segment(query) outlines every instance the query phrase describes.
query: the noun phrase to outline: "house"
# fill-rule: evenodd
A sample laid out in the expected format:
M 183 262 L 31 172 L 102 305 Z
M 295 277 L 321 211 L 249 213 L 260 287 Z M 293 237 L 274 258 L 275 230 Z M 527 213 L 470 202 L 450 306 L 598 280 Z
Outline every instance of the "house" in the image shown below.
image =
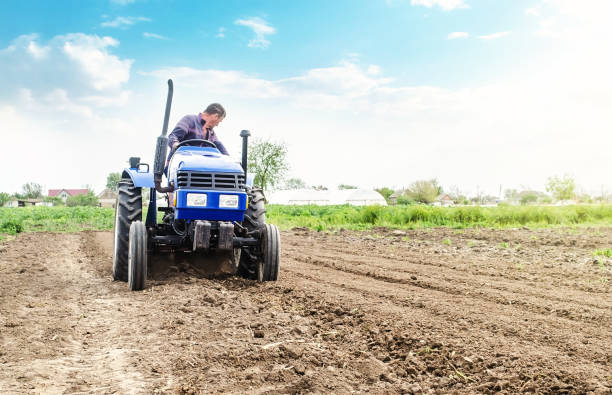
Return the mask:
M 4 207 L 19 207 L 19 201 L 17 198 L 13 197 L 11 197 L 4 205 Z
M 65 202 L 69 196 L 70 197 L 80 195 L 86 195 L 90 192 L 89 191 L 88 189 L 50 189 L 48 192 L 48 196 L 51 197 L 59 197 Z
M 442 194 L 437 197 L 436 202 L 441 206 L 454 206 L 454 202 L 452 198 L 447 194 Z
M 107 188 L 100 192 L 97 196 L 100 208 L 101 207 L 108 207 L 115 208 L 117 193 L 108 188 Z
M 406 190 L 404 189 L 400 190 L 399 190 L 393 193 L 389 196 L 389 203 L 392 205 L 396 205 L 399 197 L 405 194 Z

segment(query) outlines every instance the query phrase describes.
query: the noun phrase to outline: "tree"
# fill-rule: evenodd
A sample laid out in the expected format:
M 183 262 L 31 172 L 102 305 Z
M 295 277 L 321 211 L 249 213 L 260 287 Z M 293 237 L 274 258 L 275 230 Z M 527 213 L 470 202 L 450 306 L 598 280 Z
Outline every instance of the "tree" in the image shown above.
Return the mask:
M 70 207 L 81 206 L 98 206 L 99 202 L 98 199 L 92 190 L 89 190 L 87 195 L 81 195 L 71 196 L 67 198 L 66 202 L 66 206 Z
M 405 195 L 400 195 L 402 196 L 398 196 L 397 200 L 397 204 L 400 205 L 409 205 L 416 204 L 417 202 L 411 199 L 409 196 Z
M 51 196 L 46 196 L 42 198 L 44 202 L 52 203 L 53 206 L 61 206 L 65 205 L 65 204 L 62 198 L 58 196 L 50 197 Z
M 287 158 L 287 147 L 282 143 L 275 143 L 270 141 L 259 139 L 255 139 L 248 149 L 248 166 L 249 170 L 256 174 L 254 184 L 261 187 L 265 190 L 269 187 L 275 187 L 280 181 L 288 169 Z
M 339 186 L 338 184 L 338 189 L 341 190 L 358 189 L 358 187 L 356 186 L 344 184 L 340 184 Z
M 381 187 L 383 188 L 374 189 L 383 196 L 387 202 L 388 204 L 390 196 L 395 192 L 393 190 L 387 187 Z
M 428 204 L 434 202 L 439 195 L 443 193 L 443 190 L 441 186 L 439 186 L 436 179 L 430 180 L 422 180 L 416 181 L 407 189 L 406 193 L 409 198 L 417 202 L 424 203 Z
M 569 200 L 574 198 L 576 186 L 575 180 L 567 174 L 562 177 L 549 177 L 547 181 L 546 190 L 557 200 Z
M 468 200 L 466 195 L 462 192 L 458 186 L 451 186 L 449 192 L 448 191 L 449 196 L 453 201 L 456 204 L 469 204 L 469 200 Z
M 107 177 L 106 188 L 108 188 L 115 192 L 119 191 L 118 190 L 118 184 L 121 179 L 121 173 L 119 172 L 112 172 L 114 173 L 109 173 Z
M 504 192 L 504 196 L 506 200 L 514 202 L 518 201 L 520 197 L 519 192 L 517 189 L 506 189 Z
M 303 189 L 307 187 L 305 182 L 302 179 L 298 178 L 290 178 L 285 181 L 284 189 L 294 190 L 295 189 Z
M 15 193 L 15 196 L 20 199 L 36 199 L 42 197 L 42 189 L 41 185 L 36 183 L 31 182 L 23 185 L 21 193 Z
M 536 203 L 538 200 L 538 194 L 537 194 L 532 191 L 524 191 L 527 193 L 522 193 L 520 199 L 520 204 L 522 205 L 526 205 Z
M 0 207 L 4 206 L 10 199 L 11 198 L 10 194 L 4 192 L 0 192 Z

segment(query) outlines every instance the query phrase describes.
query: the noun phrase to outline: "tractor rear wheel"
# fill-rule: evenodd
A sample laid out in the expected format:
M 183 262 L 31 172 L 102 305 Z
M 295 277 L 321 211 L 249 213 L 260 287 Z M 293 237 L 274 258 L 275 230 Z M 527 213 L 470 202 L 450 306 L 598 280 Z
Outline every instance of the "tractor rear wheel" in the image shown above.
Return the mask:
M 147 231 L 145 225 L 140 221 L 135 221 L 130 225 L 129 240 L 128 269 L 128 286 L 130 290 L 135 291 L 144 289 L 147 273 Z
M 248 193 L 248 207 L 244 216 L 243 226 L 247 228 L 249 232 L 261 228 L 265 226 L 266 213 L 265 206 L 265 198 L 263 194 L 263 190 L 259 188 L 252 188 Z M 243 247 L 241 253 L 237 272 L 239 276 L 250 279 L 258 279 L 258 258 L 252 247 Z
M 118 192 L 115 207 L 114 239 L 113 260 L 113 276 L 114 280 L 123 281 L 128 281 L 128 267 L 129 237 L 130 227 L 133 221 L 142 221 L 142 199 L 140 187 L 135 187 L 131 179 L 127 178 L 120 181 L 118 185 Z

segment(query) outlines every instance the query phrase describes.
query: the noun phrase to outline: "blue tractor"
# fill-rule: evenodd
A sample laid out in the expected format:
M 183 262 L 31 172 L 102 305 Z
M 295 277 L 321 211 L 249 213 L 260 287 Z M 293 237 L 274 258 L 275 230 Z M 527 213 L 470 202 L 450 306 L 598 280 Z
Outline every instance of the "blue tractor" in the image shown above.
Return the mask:
M 260 281 L 275 281 L 278 277 L 280 262 L 280 234 L 275 225 L 265 223 L 264 191 L 253 186 L 252 177 L 247 176 L 247 154 L 249 131 L 241 130 L 242 144 L 242 164 L 237 163 L 221 153 L 212 142 L 205 140 L 189 140 L 181 142 L 173 155 L 168 168 L 168 186 L 161 186 L 165 166 L 168 138 L 166 137 L 173 92 L 173 82 L 168 80 L 168 91 L 162 135 L 158 136 L 152 172 L 148 164 L 140 162 L 140 158 L 130 158 L 130 167 L 123 170 L 115 208 L 113 270 L 113 279 L 127 282 L 129 287 L 133 291 L 144 289 L 147 276 L 147 265 L 151 257 L 167 252 L 181 252 L 204 258 L 221 253 L 228 257 L 232 272 L 243 277 Z M 156 207 L 156 193 L 172 193 L 173 198 L 169 200 L 167 207 Z M 143 223 L 142 188 L 150 188 L 148 211 Z M 157 210 L 165 212 L 163 221 L 157 222 Z

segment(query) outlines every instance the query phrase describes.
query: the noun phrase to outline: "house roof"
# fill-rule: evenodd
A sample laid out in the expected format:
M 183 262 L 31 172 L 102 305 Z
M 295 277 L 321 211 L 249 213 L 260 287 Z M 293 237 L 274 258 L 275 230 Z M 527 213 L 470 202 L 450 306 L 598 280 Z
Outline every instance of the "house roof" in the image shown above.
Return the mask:
M 106 188 L 97 195 L 98 198 L 101 199 L 112 199 L 112 200 L 116 199 L 117 195 L 117 193 L 108 188 Z
M 65 191 L 69 196 L 86 195 L 89 193 L 89 189 L 50 189 L 48 192 L 48 196 L 51 197 L 57 196 L 63 191 Z

